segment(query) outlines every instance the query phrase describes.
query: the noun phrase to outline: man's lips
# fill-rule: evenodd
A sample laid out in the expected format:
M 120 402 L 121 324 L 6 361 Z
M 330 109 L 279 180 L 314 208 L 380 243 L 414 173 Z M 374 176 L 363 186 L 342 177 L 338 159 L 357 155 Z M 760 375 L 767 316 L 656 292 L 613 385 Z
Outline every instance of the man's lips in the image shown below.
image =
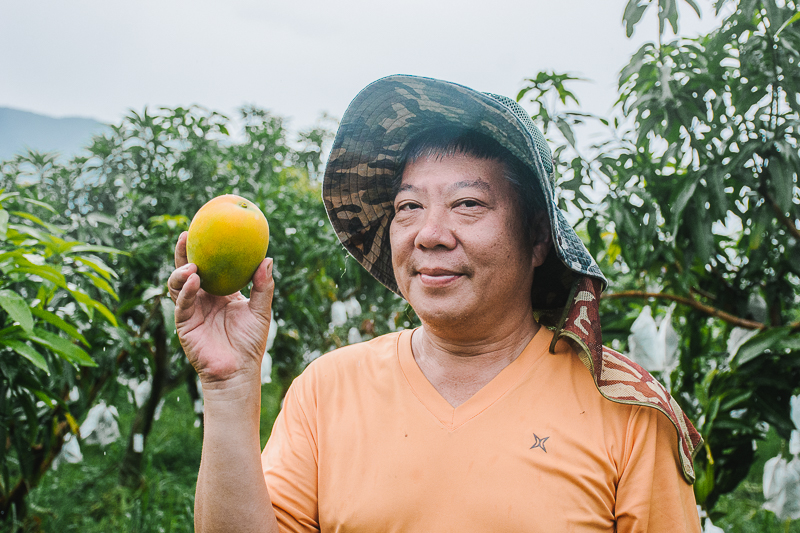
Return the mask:
M 434 287 L 444 286 L 460 278 L 463 274 L 457 271 L 441 268 L 422 268 L 417 270 L 419 278 L 423 285 Z

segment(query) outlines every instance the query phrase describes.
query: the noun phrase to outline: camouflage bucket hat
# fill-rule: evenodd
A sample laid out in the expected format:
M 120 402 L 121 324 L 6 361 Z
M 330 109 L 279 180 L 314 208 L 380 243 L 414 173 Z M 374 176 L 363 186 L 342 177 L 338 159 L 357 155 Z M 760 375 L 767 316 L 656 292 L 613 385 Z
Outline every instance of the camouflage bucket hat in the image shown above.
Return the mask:
M 363 89 L 349 105 L 340 124 L 325 171 L 323 187 L 323 199 L 332 225 L 339 239 L 351 255 L 387 288 L 400 295 L 392 267 L 389 226 L 394 214 L 393 179 L 402 165 L 401 157 L 406 146 L 417 135 L 432 128 L 452 126 L 476 131 L 493 139 L 522 162 L 538 180 L 538 187 L 545 198 L 554 245 L 544 263 L 537 270 L 532 298 L 534 309 L 557 318 L 566 303 L 571 288 L 579 277 L 588 276 L 599 279 L 603 288 L 608 284 L 594 260 L 557 205 L 552 157 L 544 137 L 521 106 L 509 98 L 489 93 L 482 93 L 454 83 L 423 77 L 396 75 L 380 79 Z

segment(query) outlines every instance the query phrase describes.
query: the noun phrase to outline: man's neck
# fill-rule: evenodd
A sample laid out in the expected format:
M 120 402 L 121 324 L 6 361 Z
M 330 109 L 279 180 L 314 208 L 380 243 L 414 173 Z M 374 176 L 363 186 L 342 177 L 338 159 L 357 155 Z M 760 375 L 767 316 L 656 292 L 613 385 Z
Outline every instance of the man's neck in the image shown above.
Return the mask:
M 437 335 L 435 329 L 424 326 L 414 332 L 412 339 L 412 351 L 415 359 L 422 372 L 433 386 L 454 408 L 464 403 L 488 383 L 519 356 L 540 328 L 531 316 L 526 316 L 514 324 L 506 324 L 506 328 L 497 328 L 480 337 L 476 336 L 466 340 L 456 340 Z

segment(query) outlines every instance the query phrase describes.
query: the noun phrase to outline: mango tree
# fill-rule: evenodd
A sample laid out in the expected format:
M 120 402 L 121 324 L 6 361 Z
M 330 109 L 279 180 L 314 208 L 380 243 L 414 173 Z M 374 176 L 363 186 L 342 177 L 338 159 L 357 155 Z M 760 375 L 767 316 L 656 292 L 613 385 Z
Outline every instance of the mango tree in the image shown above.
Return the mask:
M 556 128 L 549 132 L 559 146 L 559 185 L 591 251 L 599 258 L 612 284 L 602 303 L 605 341 L 630 351 L 631 325 L 642 315 L 637 327 L 650 321 L 652 348 L 661 358 L 655 368 L 701 432 L 706 442 L 694 460 L 698 476 L 695 488 L 698 504 L 711 511 L 720 496 L 735 489 L 754 463 L 754 442 L 763 439 L 769 426 L 787 440 L 794 426 L 790 418 L 790 398 L 800 387 L 800 152 L 800 19 L 797 2 L 768 0 L 717 1 L 714 8 L 730 12 L 718 29 L 702 37 L 666 39 L 667 24 L 678 32 L 677 2 L 670 0 L 631 0 L 623 16 L 629 37 L 650 5 L 658 11 L 659 42 L 644 44 L 621 71 L 616 115 L 598 119 L 566 105 L 578 103 L 567 86 L 575 80 L 566 74 L 544 73 L 530 79 L 518 97 L 545 110 Z M 576 142 L 577 124 L 595 119 L 610 128 L 607 140 L 592 147 Z
M 0 521 L 20 519 L 26 514 L 25 497 L 48 470 L 67 438 L 77 438 L 79 430 L 77 421 L 86 413 L 94 372 L 113 365 L 113 359 L 86 333 L 92 321 L 97 329 L 109 331 L 117 326 L 116 318 L 100 300 L 117 299 L 112 284 L 115 273 L 104 261 L 114 250 L 71 239 L 63 228 L 50 222 L 57 212 L 46 203 L 22 196 L 13 186 L 4 190 L 0 187 L 0 444 Z
M 138 484 L 147 437 L 164 394 L 184 383 L 199 401 L 195 379 L 175 337 L 171 303 L 164 289 L 172 264 L 172 250 L 180 231 L 187 229 L 191 216 L 207 201 L 220 194 L 235 193 L 254 201 L 268 216 L 271 232 L 269 255 L 275 258 L 276 289 L 274 311 L 278 331 L 271 351 L 274 375 L 284 393 L 291 381 L 315 355 L 352 340 L 390 330 L 401 320 L 403 305 L 347 259 L 329 226 L 321 200 L 318 178 L 323 144 L 331 135 L 322 126 L 302 132 L 292 144 L 281 119 L 257 108 L 243 108 L 241 141 L 230 139 L 226 117 L 194 107 L 132 113 L 89 146 L 90 157 L 77 158 L 64 167 L 41 165 L 24 190 L 28 197 L 44 198 L 55 205 L 72 236 L 127 251 L 113 264 L 120 277 L 113 284 L 121 300 L 113 309 L 121 322 L 111 354 L 118 366 L 96 379 L 96 388 L 113 397 L 117 388 L 137 383 L 150 393 L 142 395 L 128 439 L 128 451 L 120 470 L 123 483 Z M 341 300 L 361 301 L 363 306 L 344 321 L 331 324 L 331 304 Z M 19 162 L 11 173 L 24 179 L 27 165 Z

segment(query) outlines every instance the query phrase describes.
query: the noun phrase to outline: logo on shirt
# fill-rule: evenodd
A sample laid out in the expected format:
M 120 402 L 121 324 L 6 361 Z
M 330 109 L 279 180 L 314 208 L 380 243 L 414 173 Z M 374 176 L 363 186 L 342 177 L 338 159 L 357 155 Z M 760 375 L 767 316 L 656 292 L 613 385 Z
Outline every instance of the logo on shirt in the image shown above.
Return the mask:
M 549 436 L 542 438 L 541 438 L 535 434 L 534 435 L 535 441 L 533 445 L 530 449 L 540 448 L 546 453 L 548 452 L 547 451 L 545 447 L 545 443 L 549 438 Z

